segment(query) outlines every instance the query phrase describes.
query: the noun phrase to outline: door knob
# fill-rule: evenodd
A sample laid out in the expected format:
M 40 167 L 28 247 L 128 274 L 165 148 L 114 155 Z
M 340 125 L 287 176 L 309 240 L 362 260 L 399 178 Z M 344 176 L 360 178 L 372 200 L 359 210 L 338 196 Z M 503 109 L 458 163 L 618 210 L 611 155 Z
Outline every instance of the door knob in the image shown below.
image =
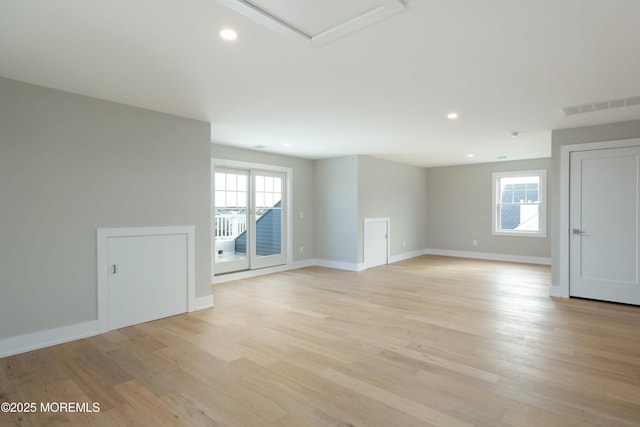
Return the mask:
M 585 231 L 580 229 L 575 228 L 573 229 L 572 230 L 572 234 L 575 235 L 583 235 L 587 233 Z

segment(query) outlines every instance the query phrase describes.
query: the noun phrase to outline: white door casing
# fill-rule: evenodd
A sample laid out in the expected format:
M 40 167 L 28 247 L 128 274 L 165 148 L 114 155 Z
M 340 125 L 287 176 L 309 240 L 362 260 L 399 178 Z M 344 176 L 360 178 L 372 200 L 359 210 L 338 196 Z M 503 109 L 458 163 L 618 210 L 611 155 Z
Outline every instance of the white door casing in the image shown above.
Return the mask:
M 389 238 L 390 220 L 387 218 L 364 218 L 364 267 L 367 268 L 388 264 L 389 252 Z
M 571 152 L 570 183 L 570 253 L 569 268 L 571 296 L 634 304 L 640 304 L 639 259 L 639 211 L 640 147 L 629 147 L 598 150 Z
M 177 226 L 175 227 L 154 227 L 97 229 L 98 277 L 98 327 L 100 333 L 121 327 L 196 310 L 195 284 L 195 226 Z

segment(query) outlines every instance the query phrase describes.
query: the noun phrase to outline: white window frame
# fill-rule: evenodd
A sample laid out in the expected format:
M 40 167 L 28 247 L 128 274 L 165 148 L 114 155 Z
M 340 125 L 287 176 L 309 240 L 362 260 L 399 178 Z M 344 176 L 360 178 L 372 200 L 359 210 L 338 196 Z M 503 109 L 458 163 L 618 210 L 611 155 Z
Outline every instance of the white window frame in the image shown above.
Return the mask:
M 546 237 L 547 233 L 547 188 L 546 184 L 547 178 L 547 170 L 530 170 L 528 171 L 502 172 L 496 172 L 492 174 L 493 189 L 492 194 L 492 235 L 499 236 L 538 237 Z M 500 188 L 499 181 L 504 178 L 528 177 L 530 176 L 539 176 L 539 182 L 538 196 L 539 212 L 539 231 L 513 230 L 500 230 L 498 223 L 498 207 L 500 203 Z

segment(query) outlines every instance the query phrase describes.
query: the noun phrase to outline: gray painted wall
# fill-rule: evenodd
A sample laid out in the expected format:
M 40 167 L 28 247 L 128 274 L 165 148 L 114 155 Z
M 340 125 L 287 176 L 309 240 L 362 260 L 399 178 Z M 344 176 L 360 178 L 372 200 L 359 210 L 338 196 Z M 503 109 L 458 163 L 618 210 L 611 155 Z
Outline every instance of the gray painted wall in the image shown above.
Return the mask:
M 428 195 L 427 220 L 427 240 L 430 249 L 438 249 L 550 258 L 550 240 L 548 232 L 546 238 L 530 237 L 496 236 L 492 235 L 491 218 L 492 186 L 492 172 L 499 172 L 544 169 L 548 170 L 547 181 L 551 178 L 550 168 L 552 159 L 541 159 L 431 168 L 427 169 L 427 191 Z M 478 246 L 474 247 L 471 243 L 474 239 L 478 241 Z M 549 217 L 550 204 L 547 211 L 547 217 Z
M 552 257 L 552 266 L 558 264 L 559 178 L 561 145 L 640 137 L 640 120 L 627 122 L 552 131 L 553 158 L 425 169 L 365 156 L 352 156 L 315 161 L 211 144 L 208 124 L 0 78 L 0 194 L 3 200 L 0 215 L 0 339 L 97 319 L 96 227 L 196 225 L 196 296 L 210 295 L 210 157 L 291 167 L 293 171 L 293 250 L 294 262 L 315 258 L 350 263 L 363 263 L 363 219 L 367 217 L 391 217 L 391 256 L 426 248 L 541 257 Z M 549 225 L 551 238 L 501 237 L 491 236 L 491 173 L 531 169 L 548 169 Z M 472 239 L 480 241 L 477 247 L 472 246 Z M 553 283 L 557 283 L 555 267 Z
M 550 159 L 542 159 L 425 169 L 366 156 L 351 156 L 315 161 L 316 224 L 315 231 L 317 258 L 348 263 L 363 263 L 364 217 L 389 217 L 391 221 L 391 256 L 428 248 L 550 258 L 550 238 L 499 236 L 491 235 L 491 207 L 492 173 L 536 169 L 550 169 Z M 474 239 L 480 243 L 476 248 L 471 244 Z
M 300 261 L 314 258 L 314 223 L 315 219 L 314 208 L 314 162 L 311 160 L 267 153 L 259 151 L 243 149 L 215 144 L 211 144 L 211 158 L 239 161 L 293 168 L 292 196 L 292 223 L 293 261 Z M 304 247 L 304 253 L 299 252 L 300 246 Z M 300 211 L 304 214 L 301 220 Z
M 427 169 L 366 156 L 358 156 L 358 262 L 364 262 L 363 244 L 364 240 L 364 218 L 390 217 L 390 256 L 427 249 Z
M 640 120 L 631 121 L 575 128 L 556 130 L 552 131 L 552 179 L 549 183 L 552 207 L 551 214 L 552 248 L 552 284 L 559 285 L 560 237 L 561 230 L 558 229 L 560 220 L 560 162 L 561 146 L 566 145 L 615 140 L 631 139 L 640 137 Z
M 210 295 L 209 203 L 210 171 L 210 128 L 208 124 L 0 78 L 0 242 L 0 339 L 97 319 L 96 229 L 101 227 L 196 225 L 196 296 Z
M 337 158 L 320 160 L 315 161 L 315 210 L 316 214 L 315 229 L 315 254 L 317 259 L 351 263 L 358 263 L 358 156 L 349 156 Z

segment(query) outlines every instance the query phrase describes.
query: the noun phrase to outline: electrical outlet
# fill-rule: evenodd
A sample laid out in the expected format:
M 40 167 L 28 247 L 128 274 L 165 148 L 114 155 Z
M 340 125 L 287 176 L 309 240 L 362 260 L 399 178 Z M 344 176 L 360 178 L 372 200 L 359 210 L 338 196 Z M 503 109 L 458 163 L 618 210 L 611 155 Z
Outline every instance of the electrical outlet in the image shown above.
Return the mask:
M 403 247 L 406 247 L 406 241 L 403 241 L 402 244 Z
M 304 217 L 304 212 L 302 211 L 300 211 L 299 215 L 300 219 L 303 219 Z
M 472 242 L 473 246 L 478 246 L 478 242 L 477 240 L 473 240 Z
M 299 251 L 301 253 L 305 252 L 304 251 L 304 246 L 300 246 Z

